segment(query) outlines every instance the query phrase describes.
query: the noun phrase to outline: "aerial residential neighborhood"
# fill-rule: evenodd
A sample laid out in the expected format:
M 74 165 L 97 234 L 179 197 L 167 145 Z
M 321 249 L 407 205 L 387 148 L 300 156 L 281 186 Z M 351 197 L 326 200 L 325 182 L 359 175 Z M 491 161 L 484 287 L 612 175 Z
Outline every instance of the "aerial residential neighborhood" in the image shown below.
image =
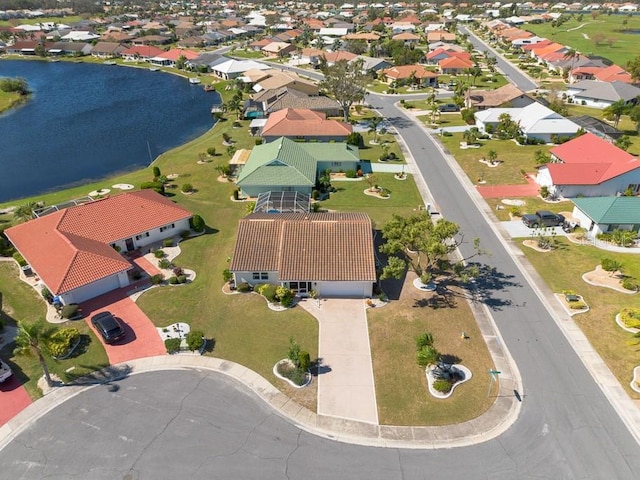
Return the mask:
M 635 3 L 345 3 L 204 1 L 188 3 L 58 2 L 0 0 L 0 163 L 4 171 L 0 200 L 0 453 L 3 476 L 19 478 L 304 478 L 545 478 L 636 478 L 640 465 L 640 261 L 640 57 L 635 46 L 640 20 Z

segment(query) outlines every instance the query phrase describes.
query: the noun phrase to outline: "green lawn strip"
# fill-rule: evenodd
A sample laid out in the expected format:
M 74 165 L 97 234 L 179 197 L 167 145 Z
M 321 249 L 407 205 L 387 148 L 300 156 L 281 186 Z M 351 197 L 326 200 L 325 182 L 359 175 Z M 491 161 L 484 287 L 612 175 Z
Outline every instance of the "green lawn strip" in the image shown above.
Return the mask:
M 16 264 L 12 262 L 0 262 L 0 290 L 3 295 L 3 306 L 2 317 L 5 325 L 16 325 L 17 320 L 29 323 L 43 319 L 46 312 L 44 302 L 34 289 L 18 279 L 18 273 Z M 107 355 L 101 343 L 95 336 L 84 320 L 79 320 L 50 326 L 58 328 L 77 328 L 81 334 L 82 342 L 72 357 L 64 360 L 45 359 L 52 374 L 56 374 L 66 382 L 95 370 L 109 365 Z M 42 370 L 37 357 L 13 354 L 14 344 L 8 344 L 0 353 L 3 359 L 8 360 L 15 374 L 24 384 L 31 398 L 35 400 L 41 396 L 41 392 L 37 387 L 37 381 L 42 375 Z
M 4 112 L 23 102 L 28 101 L 28 97 L 24 97 L 19 94 L 15 92 L 5 92 L 0 90 L 0 113 Z
M 575 16 L 558 28 L 553 28 L 551 23 L 533 24 L 528 24 L 526 29 L 537 35 L 568 46 L 588 56 L 599 55 L 609 59 L 618 65 L 624 67 L 626 63 L 637 56 L 637 39 L 638 35 L 620 32 L 621 28 L 630 29 L 640 29 L 640 18 L 634 16 L 630 18 L 625 16 L 600 14 L 595 20 L 589 15 L 584 15 L 581 22 Z M 596 46 L 594 39 L 596 34 L 603 34 L 605 39 L 613 38 L 617 40 L 611 47 L 606 41 Z M 627 24 L 623 26 L 622 22 L 626 20 Z M 575 28 L 584 24 L 581 28 Z
M 379 229 L 390 219 L 394 213 L 401 215 L 409 215 L 416 211 L 418 206 L 424 204 L 413 179 L 410 175 L 407 180 L 396 180 L 393 173 L 375 173 L 374 175 L 379 185 L 390 192 L 390 198 L 383 199 L 367 195 L 363 191 L 369 188 L 369 184 L 364 180 L 358 181 L 336 181 L 331 184 L 338 190 L 331 194 L 331 198 L 321 202 L 322 207 L 330 210 L 347 211 L 359 211 L 368 213 Z
M 231 56 L 236 57 L 250 59 L 265 59 L 265 55 L 261 51 L 249 50 L 236 49 L 232 49 L 229 53 Z
M 453 156 L 473 183 L 477 183 L 478 179 L 483 178 L 487 185 L 516 184 L 525 184 L 526 182 L 520 170 L 530 173 L 535 172 L 535 151 L 540 150 L 546 153 L 551 147 L 547 145 L 520 146 L 511 140 L 499 140 L 493 139 L 481 142 L 481 148 L 474 148 L 460 149 L 460 142 L 464 141 L 461 133 L 455 133 L 451 136 L 438 137 Z M 503 162 L 497 167 L 490 167 L 478 160 L 486 158 L 490 150 L 497 152 L 497 160 Z
M 509 197 L 509 199 L 520 200 L 526 203 L 520 207 L 515 207 L 521 214 L 532 213 L 538 210 L 547 210 L 557 213 L 571 211 L 573 210 L 573 204 L 570 200 L 559 202 L 546 202 L 541 198 L 537 196 L 535 197 Z M 506 204 L 502 203 L 501 199 L 495 198 L 485 199 L 485 201 L 494 212 L 499 221 L 507 221 L 511 220 L 509 214 L 514 207 Z M 500 209 L 496 208 L 500 205 Z
M 587 313 L 575 315 L 573 319 L 628 393 L 637 400 L 640 396 L 632 391 L 629 386 L 632 376 L 633 368 L 640 365 L 640 348 L 628 344 L 634 340 L 632 335 L 618 327 L 615 321 L 615 315 L 624 307 L 640 307 L 640 294 L 631 295 L 618 292 L 608 288 L 593 286 L 581 279 L 583 274 L 594 269 L 600 262 L 602 258 L 610 258 L 623 263 L 622 273 L 640 280 L 640 265 L 637 255 L 604 251 L 595 247 L 575 245 L 563 238 L 558 238 L 556 249 L 549 253 L 541 253 L 523 246 L 521 241 L 516 242 L 544 280 L 555 293 L 565 290 L 572 290 L 582 296 L 591 309 Z M 560 263 L 563 268 L 557 268 Z
M 47 17 L 27 18 L 23 18 L 8 20 L 0 20 L 0 26 L 12 26 L 12 27 L 24 24 L 29 25 L 34 25 L 40 23 L 53 23 L 60 24 L 71 25 L 80 21 L 83 19 L 81 16 L 65 16 L 63 17 Z
M 453 307 L 434 308 L 418 303 L 432 294 L 417 291 L 406 281 L 401 299 L 381 308 L 368 310 L 369 330 L 380 424 L 389 425 L 443 425 L 461 422 L 480 416 L 493 402 L 494 398 L 487 398 L 488 370 L 492 369 L 493 364 L 485 343 L 479 332 L 476 322 L 465 300 L 455 297 Z M 430 332 L 434 338 L 434 345 L 442 354 L 458 357 L 461 363 L 472 370 L 473 378 L 457 388 L 449 399 L 436 399 L 429 394 L 424 370 L 416 364 L 416 337 L 424 332 Z M 460 337 L 463 331 L 470 337 L 464 340 Z M 498 390 L 494 385 L 494 396 Z

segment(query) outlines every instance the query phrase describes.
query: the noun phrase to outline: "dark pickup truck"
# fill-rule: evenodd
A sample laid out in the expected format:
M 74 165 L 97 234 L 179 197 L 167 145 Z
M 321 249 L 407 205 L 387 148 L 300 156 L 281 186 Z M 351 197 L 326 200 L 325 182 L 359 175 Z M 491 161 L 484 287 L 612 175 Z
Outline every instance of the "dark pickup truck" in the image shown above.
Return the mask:
M 564 216 L 548 211 L 538 211 L 533 214 L 526 214 L 522 216 L 522 220 L 525 225 L 530 228 L 551 227 L 563 225 L 565 220 Z

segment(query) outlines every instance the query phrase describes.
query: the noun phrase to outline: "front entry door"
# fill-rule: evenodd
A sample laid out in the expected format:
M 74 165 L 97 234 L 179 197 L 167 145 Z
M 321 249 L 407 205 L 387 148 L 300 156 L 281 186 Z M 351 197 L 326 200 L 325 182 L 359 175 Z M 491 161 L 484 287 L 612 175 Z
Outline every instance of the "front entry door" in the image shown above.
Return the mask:
M 310 290 L 312 290 L 312 282 L 289 282 L 289 288 L 293 290 L 297 295 L 303 296 L 307 296 Z
M 132 238 L 128 238 L 125 240 L 126 248 L 127 252 L 133 251 L 135 248 L 134 243 Z

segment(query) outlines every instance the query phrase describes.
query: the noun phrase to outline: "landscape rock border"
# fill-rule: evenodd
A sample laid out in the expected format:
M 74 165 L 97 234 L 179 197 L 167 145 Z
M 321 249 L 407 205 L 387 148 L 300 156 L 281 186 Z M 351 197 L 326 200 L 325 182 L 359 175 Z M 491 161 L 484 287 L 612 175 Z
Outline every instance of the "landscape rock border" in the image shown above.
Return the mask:
M 580 301 L 586 305 L 586 308 L 580 309 L 572 309 L 568 306 L 568 302 L 565 299 L 565 294 L 559 293 L 554 293 L 554 296 L 557 298 L 567 314 L 571 316 L 582 313 L 589 312 L 590 308 L 581 295 L 577 295 L 580 299 Z
M 624 324 L 620 318 L 620 313 L 618 313 L 617 315 L 616 313 L 615 321 L 618 326 L 624 330 L 632 334 L 636 334 L 640 332 L 639 328 L 628 327 Z M 639 392 L 640 394 L 640 389 Z
M 281 375 L 278 371 L 278 366 L 284 363 L 291 365 L 293 365 L 289 359 L 286 358 L 279 361 L 274 365 L 273 370 L 274 375 L 278 378 L 288 383 L 292 387 L 297 389 L 301 389 L 306 387 L 311 384 L 312 376 L 308 370 L 305 376 L 306 380 L 305 384 L 301 385 L 296 384 L 289 379 Z
M 436 391 L 433 387 L 434 378 L 430 373 L 435 369 L 436 365 L 431 365 L 425 368 L 425 374 L 427 381 L 429 393 L 435 398 L 440 399 L 446 399 L 450 397 L 454 392 L 456 387 L 466 382 L 472 378 L 472 374 L 471 370 L 463 365 L 459 364 L 452 364 L 451 367 L 452 369 L 456 369 L 464 375 L 463 379 L 453 384 L 451 390 L 446 393 Z

